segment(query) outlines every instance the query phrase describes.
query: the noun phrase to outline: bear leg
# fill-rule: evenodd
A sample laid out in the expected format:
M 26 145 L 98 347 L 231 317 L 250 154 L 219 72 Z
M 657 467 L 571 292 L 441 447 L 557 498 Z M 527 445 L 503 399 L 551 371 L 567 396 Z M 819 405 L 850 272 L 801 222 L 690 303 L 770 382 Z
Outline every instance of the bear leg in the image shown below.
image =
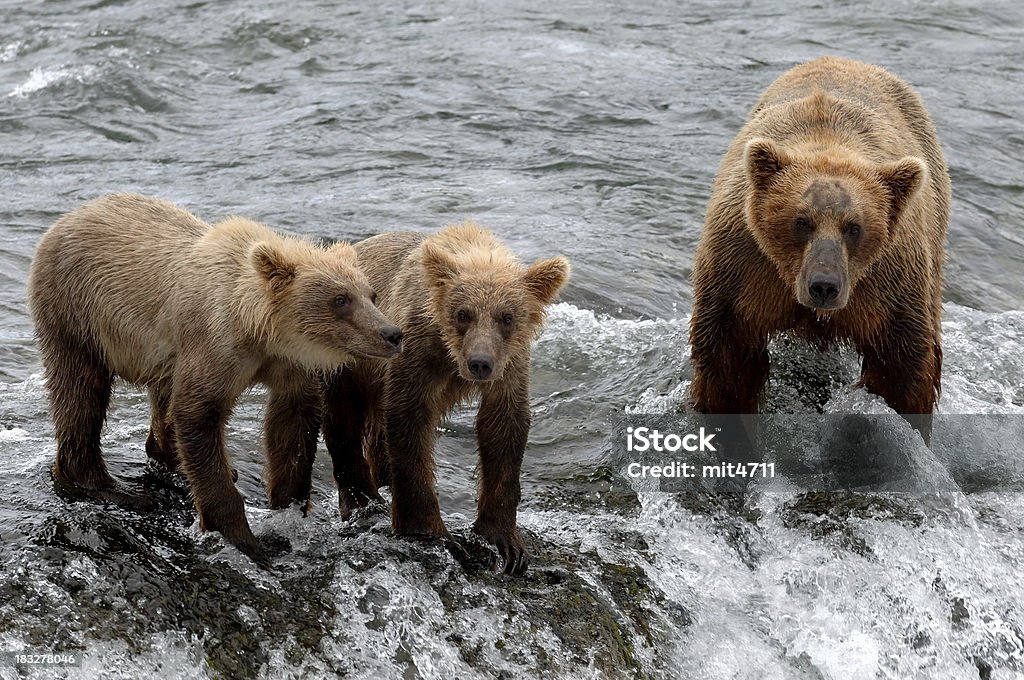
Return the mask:
M 333 461 L 333 473 L 338 489 L 340 514 L 343 519 L 348 519 L 357 508 L 366 507 L 374 503 L 384 504 L 375 484 L 363 450 L 363 443 L 367 428 L 368 412 L 366 394 L 351 370 L 343 369 L 324 382 L 323 430 L 325 443 Z
M 312 470 L 321 422 L 321 397 L 317 380 L 310 378 L 298 384 L 286 384 L 271 386 L 264 426 L 267 456 L 266 477 L 271 508 L 283 508 L 298 500 L 304 512 L 308 512 L 311 487 Z
M 392 494 L 392 522 L 395 532 L 402 535 L 423 535 L 446 538 L 450 537 L 441 517 L 435 486 L 435 470 L 433 451 L 438 415 L 429 408 L 430 401 L 415 380 L 394 380 L 388 390 L 385 422 Z M 393 367 L 391 379 L 398 372 Z
M 111 394 L 112 374 L 103 361 L 87 348 L 73 341 L 57 341 L 49 336 L 41 339 L 51 411 L 56 431 L 57 457 L 52 472 L 55 486 L 68 496 L 108 502 L 134 510 L 143 511 L 151 509 L 153 504 L 150 499 L 126 490 L 116 483 L 107 470 L 101 451 L 100 440 Z
M 695 306 L 690 336 L 691 346 L 691 361 L 694 371 L 691 387 L 691 400 L 696 411 L 711 414 L 758 414 L 760 397 L 768 377 L 769 359 L 767 348 L 767 336 L 753 331 L 746 333 L 736 325 L 736 319 L 706 314 L 699 306 Z
M 932 414 L 940 392 L 942 356 L 941 346 L 933 334 L 923 330 L 917 333 L 902 329 L 899 341 L 888 342 L 883 345 L 863 347 L 862 375 L 859 383 L 869 391 L 884 398 L 887 404 L 906 419 L 921 435 L 928 446 L 932 427 Z
M 531 419 L 527 381 L 522 378 L 522 374 L 509 374 L 509 365 L 502 383 L 484 390 L 476 424 L 480 461 L 480 482 L 477 519 L 474 524 L 474 531 L 496 546 L 503 561 L 505 574 L 520 574 L 525 572 L 529 563 L 529 557 L 517 527 L 517 509 L 521 498 L 520 479 L 521 466 L 527 443 Z
M 391 484 L 391 478 L 390 459 L 383 419 L 371 412 L 369 416 L 368 431 L 364 445 L 365 457 L 370 466 L 375 489 Z
M 67 357 L 47 363 L 46 384 L 50 394 L 51 410 L 56 431 L 57 457 L 54 473 L 67 483 L 89 490 L 112 487 L 114 483 L 107 470 L 100 448 L 100 437 L 110 399 L 112 380 L 108 370 L 98 362 L 85 362 L 79 357 Z
M 151 409 L 151 427 L 146 443 L 146 451 L 149 458 L 159 463 L 171 471 L 177 470 L 178 464 L 173 424 L 168 413 L 170 404 L 171 388 L 169 381 L 163 381 L 150 386 L 148 390 Z
M 225 360 L 200 347 L 194 356 L 181 356 L 175 372 L 170 411 L 175 429 L 180 467 L 189 482 L 194 503 L 198 512 L 201 530 L 220 532 L 226 540 L 259 564 L 265 561 L 264 552 L 250 528 L 244 512 L 244 502 L 232 479 L 233 472 L 224 447 L 224 429 L 231 407 L 241 391 L 231 378 L 239 373 Z M 209 368 L 222 363 L 224 374 L 209 374 Z

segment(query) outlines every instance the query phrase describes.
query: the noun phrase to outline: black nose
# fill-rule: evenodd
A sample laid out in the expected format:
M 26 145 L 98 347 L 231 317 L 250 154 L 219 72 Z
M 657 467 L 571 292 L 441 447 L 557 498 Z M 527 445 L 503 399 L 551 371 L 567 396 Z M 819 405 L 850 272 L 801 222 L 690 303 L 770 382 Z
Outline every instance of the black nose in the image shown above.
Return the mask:
M 491 375 L 493 368 L 493 361 L 491 357 L 484 355 L 474 355 L 469 358 L 468 364 L 470 372 L 474 378 L 481 380 L 485 380 Z
M 382 328 L 380 332 L 380 337 L 386 342 L 395 347 L 399 347 L 403 338 L 403 333 L 399 327 L 393 325 L 389 325 Z
M 812 301 L 816 306 L 830 306 L 838 299 L 841 289 L 841 281 L 837 275 L 829 274 L 820 274 L 809 282 L 809 294 Z

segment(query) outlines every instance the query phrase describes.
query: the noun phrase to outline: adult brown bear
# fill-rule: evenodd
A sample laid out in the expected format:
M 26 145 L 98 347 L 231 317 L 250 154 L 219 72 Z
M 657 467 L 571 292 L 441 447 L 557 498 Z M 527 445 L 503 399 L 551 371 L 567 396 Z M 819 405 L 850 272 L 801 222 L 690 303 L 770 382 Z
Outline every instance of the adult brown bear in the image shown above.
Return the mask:
M 789 331 L 821 345 L 851 342 L 863 356 L 861 383 L 913 423 L 927 440 L 940 387 L 942 269 L 950 200 L 950 181 L 932 122 L 915 90 L 880 67 L 835 57 L 823 57 L 787 71 L 765 91 L 727 153 L 716 178 L 694 264 L 695 301 L 690 334 L 694 372 L 691 397 L 696 410 L 707 413 L 756 413 L 769 368 L 767 341 L 773 334 Z
M 93 201 L 62 217 L 42 238 L 31 267 L 28 297 L 42 356 L 57 440 L 57 459 L 52 471 L 58 484 L 86 496 L 137 506 L 145 501 L 117 487 L 101 456 L 100 437 L 115 377 L 149 388 L 153 423 L 146 449 L 150 456 L 173 468 L 179 465 L 189 481 L 202 529 L 218 531 L 245 553 L 258 558 L 262 551 L 248 524 L 224 446 L 224 426 L 240 392 L 256 382 L 270 387 L 265 427 L 270 499 L 309 497 L 309 478 L 301 461 L 313 459 L 320 425 L 319 383 L 311 369 L 334 369 L 357 356 L 393 357 L 399 350 L 401 331 L 378 311 L 352 248 L 343 243 L 324 250 L 298 238 L 281 236 L 262 224 L 234 217 L 212 227 L 168 202 L 132 194 L 116 194 Z
M 476 423 L 480 464 L 480 484 L 475 531 L 497 546 L 508 573 L 523 572 L 529 559 L 517 528 L 517 510 L 520 499 L 520 470 L 531 422 L 529 391 L 531 341 L 541 328 L 545 309 L 568 279 L 570 266 L 563 256 L 524 265 L 493 234 L 471 222 L 447 228 L 429 237 L 411 233 L 383 234 L 355 244 L 360 263 L 377 292 L 381 309 L 404 327 L 406 348 L 393 362 L 360 360 L 333 375 L 326 385 L 324 431 L 339 489 L 339 504 L 343 515 L 379 497 L 377 487 L 390 484 L 393 498 L 392 519 L 396 533 L 410 535 L 447 536 L 435 490 L 433 449 L 438 424 L 456 404 L 477 395 L 481 397 Z

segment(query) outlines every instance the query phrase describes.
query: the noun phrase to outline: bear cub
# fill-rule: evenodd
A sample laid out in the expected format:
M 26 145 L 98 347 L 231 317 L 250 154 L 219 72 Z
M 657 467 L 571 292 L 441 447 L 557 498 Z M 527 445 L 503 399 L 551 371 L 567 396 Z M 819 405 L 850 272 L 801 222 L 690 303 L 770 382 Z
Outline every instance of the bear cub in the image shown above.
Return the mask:
M 256 560 L 266 556 L 248 524 L 224 446 L 225 424 L 240 393 L 257 382 L 270 387 L 265 426 L 268 489 L 272 505 L 280 505 L 283 498 L 308 498 L 310 481 L 302 472 L 313 459 L 321 421 L 319 382 L 312 371 L 334 369 L 358 356 L 389 358 L 399 353 L 402 334 L 374 305 L 373 291 L 359 267 L 354 249 L 345 243 L 323 249 L 296 237 L 283 236 L 253 221 L 234 216 L 212 227 L 169 202 L 132 194 L 115 194 L 93 201 L 62 217 L 42 238 L 31 266 L 28 297 L 42 358 L 57 442 L 54 482 L 78 495 L 142 507 L 146 500 L 119 487 L 108 472 L 99 447 L 114 377 L 149 389 L 152 425 L 146 448 L 149 457 L 173 469 L 179 467 L 187 477 L 202 529 L 222 532 L 225 539 Z
M 479 496 L 474 530 L 496 546 L 508 573 L 522 573 L 529 560 L 515 521 L 520 497 L 520 471 L 531 422 L 529 395 L 531 341 L 540 330 L 546 308 L 569 278 L 570 265 L 563 256 L 524 265 L 489 231 L 469 222 L 448 227 L 429 237 L 411 233 L 387 233 L 355 244 L 361 265 L 378 295 L 379 307 L 405 329 L 404 352 L 391 362 L 360 359 L 332 375 L 325 383 L 324 434 L 333 461 L 342 515 L 379 498 L 378 487 L 390 484 L 393 498 L 392 521 L 397 534 L 447 537 L 435 489 L 433 449 L 439 423 L 457 403 L 480 396 L 476 425 L 479 453 Z

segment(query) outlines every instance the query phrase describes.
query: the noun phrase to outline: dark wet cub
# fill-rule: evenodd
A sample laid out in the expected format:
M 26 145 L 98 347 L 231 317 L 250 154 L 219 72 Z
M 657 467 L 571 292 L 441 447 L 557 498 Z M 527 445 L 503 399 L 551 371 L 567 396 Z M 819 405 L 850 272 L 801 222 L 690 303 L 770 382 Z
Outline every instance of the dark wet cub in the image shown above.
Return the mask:
M 545 309 L 569 277 L 569 262 L 561 256 L 524 266 L 492 233 L 470 223 L 449 227 L 428 238 L 410 233 L 386 234 L 355 244 L 360 263 L 379 295 L 379 307 L 406 330 L 403 354 L 390 363 L 362 359 L 331 377 L 325 385 L 324 434 L 333 459 L 342 515 L 379 497 L 377 488 L 390 483 L 393 495 L 392 522 L 398 534 L 447 536 L 435 490 L 433 448 L 437 425 L 457 403 L 479 395 L 480 405 L 476 425 L 480 456 L 480 485 L 475 530 L 497 546 L 509 573 L 524 571 L 528 560 L 515 522 L 520 495 L 519 475 L 530 426 L 529 385 L 531 341 L 541 327 Z

